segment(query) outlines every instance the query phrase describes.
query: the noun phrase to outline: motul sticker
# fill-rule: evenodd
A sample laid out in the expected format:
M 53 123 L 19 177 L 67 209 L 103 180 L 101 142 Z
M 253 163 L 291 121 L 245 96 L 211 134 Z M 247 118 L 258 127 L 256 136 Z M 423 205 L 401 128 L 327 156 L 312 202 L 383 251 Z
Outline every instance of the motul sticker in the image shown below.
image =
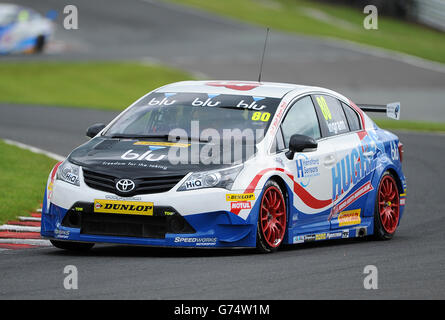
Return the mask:
M 239 202 L 232 202 L 231 205 L 231 209 L 251 209 L 251 202 L 247 201 L 241 201 Z

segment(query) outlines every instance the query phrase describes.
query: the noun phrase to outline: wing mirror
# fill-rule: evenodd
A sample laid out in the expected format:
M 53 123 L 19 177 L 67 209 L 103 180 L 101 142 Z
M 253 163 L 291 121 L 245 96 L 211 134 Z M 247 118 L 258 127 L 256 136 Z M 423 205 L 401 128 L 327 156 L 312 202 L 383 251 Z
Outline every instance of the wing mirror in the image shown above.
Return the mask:
M 106 125 L 101 123 L 98 123 L 91 126 L 87 129 L 86 136 L 93 138 L 101 131 L 106 127 Z
M 310 151 L 312 151 L 317 148 L 318 144 L 315 139 L 311 137 L 303 135 L 297 134 L 295 134 L 290 137 L 289 146 L 289 151 L 287 151 L 285 155 L 290 160 L 294 159 L 293 158 L 295 153 L 300 152 L 311 149 Z

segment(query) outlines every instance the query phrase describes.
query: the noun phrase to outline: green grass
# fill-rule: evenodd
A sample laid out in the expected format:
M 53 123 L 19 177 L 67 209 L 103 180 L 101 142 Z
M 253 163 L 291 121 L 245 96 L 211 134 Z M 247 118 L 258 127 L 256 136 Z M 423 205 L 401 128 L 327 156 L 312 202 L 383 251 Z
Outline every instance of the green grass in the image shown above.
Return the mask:
M 43 155 L 33 153 L 7 144 L 0 140 L 0 225 L 20 215 L 26 215 L 37 208 L 42 203 L 48 175 L 57 161 L 49 158 Z
M 346 6 L 325 4 L 314 1 L 296 0 L 184 0 L 167 0 L 199 8 L 225 16 L 234 18 L 257 25 L 266 26 L 279 30 L 307 35 L 337 38 L 397 51 L 427 59 L 440 62 L 445 62 L 445 33 L 432 30 L 423 26 L 387 17 L 379 16 L 378 23 L 378 30 L 364 30 L 363 21 L 366 15 L 358 8 L 353 8 Z M 317 10 L 317 14 L 321 13 L 329 16 L 328 21 L 323 17 L 318 19 L 307 13 L 308 9 Z M 339 19 L 344 23 L 336 23 Z
M 399 130 L 421 131 L 430 132 L 445 132 L 445 123 L 439 123 L 423 122 L 415 121 L 401 120 L 397 121 L 393 120 L 374 119 L 378 126 L 384 129 Z
M 131 62 L 30 62 L 22 63 L 0 63 L 0 102 L 7 103 L 39 104 L 48 105 L 81 107 L 116 110 L 122 110 L 149 91 L 166 84 L 173 82 L 192 79 L 191 75 L 183 71 L 159 65 L 149 65 Z
M 143 65 L 138 63 L 114 62 L 30 62 L 26 63 L 0 63 L 0 103 L 13 103 L 34 104 L 115 110 L 121 110 L 149 91 L 162 85 L 177 81 L 192 79 L 191 75 L 185 72 L 163 66 L 151 65 Z M 383 128 L 428 131 L 445 131 L 445 125 L 438 123 L 426 123 L 411 121 L 396 121 L 376 120 Z

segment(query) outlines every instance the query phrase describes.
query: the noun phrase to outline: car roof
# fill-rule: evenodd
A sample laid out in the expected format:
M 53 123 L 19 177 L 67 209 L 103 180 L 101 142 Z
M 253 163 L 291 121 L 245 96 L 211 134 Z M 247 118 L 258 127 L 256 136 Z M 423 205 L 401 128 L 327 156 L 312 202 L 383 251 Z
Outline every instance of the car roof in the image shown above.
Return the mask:
M 13 13 L 17 11 L 20 7 L 20 6 L 14 4 L 4 3 L 0 3 L 0 12 L 4 13 L 5 12 L 9 13 Z
M 222 80 L 207 80 L 203 81 L 185 81 L 169 84 L 156 90 L 156 92 L 184 92 L 197 93 L 220 94 L 245 95 L 270 97 L 275 98 L 281 98 L 289 92 L 294 90 L 300 93 L 315 91 L 331 91 L 323 88 L 286 83 L 266 82 L 244 81 Z

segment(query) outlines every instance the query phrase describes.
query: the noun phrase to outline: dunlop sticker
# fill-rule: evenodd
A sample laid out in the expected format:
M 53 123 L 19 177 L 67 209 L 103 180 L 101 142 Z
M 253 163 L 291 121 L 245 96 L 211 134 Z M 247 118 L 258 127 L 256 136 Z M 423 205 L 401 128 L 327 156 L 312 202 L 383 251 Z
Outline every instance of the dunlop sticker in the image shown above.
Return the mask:
M 153 202 L 124 201 L 101 200 L 94 200 L 94 212 L 101 213 L 123 214 L 138 215 L 142 215 L 153 216 Z
M 255 194 L 253 193 L 246 193 L 242 194 L 227 194 L 226 197 L 226 201 L 246 201 L 255 200 Z

